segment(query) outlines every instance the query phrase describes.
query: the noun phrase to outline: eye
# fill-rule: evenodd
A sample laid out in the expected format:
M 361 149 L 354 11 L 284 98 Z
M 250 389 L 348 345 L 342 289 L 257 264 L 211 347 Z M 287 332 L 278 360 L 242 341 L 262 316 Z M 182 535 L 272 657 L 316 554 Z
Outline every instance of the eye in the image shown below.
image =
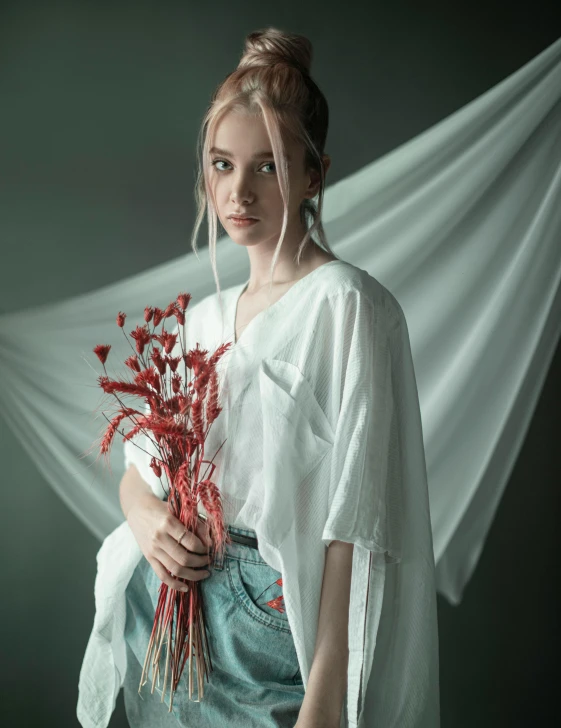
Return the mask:
M 214 166 L 219 163 L 227 164 L 229 163 L 224 160 L 218 159 L 212 161 L 212 166 Z M 216 167 L 214 168 L 218 171 L 225 171 L 225 170 Z
M 223 164 L 230 165 L 227 161 L 221 159 L 217 159 L 212 161 L 212 165 L 217 171 L 222 172 L 228 171 L 225 169 L 219 168 L 215 165 L 219 164 Z M 276 168 L 274 162 L 263 164 L 262 167 L 271 167 L 275 168 L 273 172 L 269 172 L 266 174 L 273 174 L 276 172 Z

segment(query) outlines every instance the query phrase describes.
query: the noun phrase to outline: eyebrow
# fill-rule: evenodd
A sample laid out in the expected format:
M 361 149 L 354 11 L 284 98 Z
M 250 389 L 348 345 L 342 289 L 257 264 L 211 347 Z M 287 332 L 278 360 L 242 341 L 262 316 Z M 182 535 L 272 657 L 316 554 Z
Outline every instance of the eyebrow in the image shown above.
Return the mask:
M 212 147 L 210 150 L 210 154 L 220 154 L 234 159 L 235 155 L 233 153 L 227 150 L 216 147 Z M 253 155 L 253 159 L 260 159 L 272 157 L 274 158 L 273 152 L 270 150 L 264 150 Z M 289 155 L 287 155 L 288 161 L 291 161 Z

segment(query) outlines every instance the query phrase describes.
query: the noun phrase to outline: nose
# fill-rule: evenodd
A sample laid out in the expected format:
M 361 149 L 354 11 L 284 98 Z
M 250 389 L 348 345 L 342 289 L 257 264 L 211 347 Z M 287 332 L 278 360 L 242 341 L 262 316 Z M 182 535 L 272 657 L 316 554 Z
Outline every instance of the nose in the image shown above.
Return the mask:
M 232 183 L 230 195 L 231 201 L 238 204 L 249 204 L 253 198 L 253 194 L 250 189 L 249 176 L 241 173 L 240 174 L 231 176 Z

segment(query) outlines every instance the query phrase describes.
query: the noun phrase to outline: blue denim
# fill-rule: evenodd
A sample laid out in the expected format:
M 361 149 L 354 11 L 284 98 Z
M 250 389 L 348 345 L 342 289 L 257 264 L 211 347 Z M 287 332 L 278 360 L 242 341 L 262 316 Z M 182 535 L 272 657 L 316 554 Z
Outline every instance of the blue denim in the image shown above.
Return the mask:
M 123 687 L 126 713 L 131 728 L 158 728 L 162 726 L 208 728 L 294 728 L 304 697 L 304 689 L 290 626 L 285 611 L 280 612 L 266 603 L 282 595 L 282 587 L 275 582 L 282 576 L 264 561 L 257 549 L 233 542 L 226 546 L 226 554 L 221 562 L 216 555 L 210 566 L 211 576 L 200 581 L 212 668 L 204 685 L 204 698 L 197 703 L 196 670 L 193 670 L 193 700 L 189 701 L 187 661 L 173 701 L 172 712 L 169 712 L 169 687 L 166 686 L 165 702 L 161 702 L 161 684 L 151 693 L 151 671 L 139 694 L 138 689 L 158 597 L 159 579 L 146 559 L 142 557 L 126 589 L 127 613 L 125 632 L 128 666 Z M 253 530 L 229 526 L 229 532 L 256 537 Z M 284 607 L 283 599 L 273 602 Z M 163 676 L 164 653 L 160 670 Z

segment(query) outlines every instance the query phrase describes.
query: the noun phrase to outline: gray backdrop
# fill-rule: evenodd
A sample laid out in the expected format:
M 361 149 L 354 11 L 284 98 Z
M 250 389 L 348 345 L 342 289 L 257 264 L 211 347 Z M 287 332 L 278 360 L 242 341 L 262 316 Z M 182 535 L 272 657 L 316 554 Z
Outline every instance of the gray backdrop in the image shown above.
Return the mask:
M 216 84 L 237 65 L 245 34 L 270 24 L 311 37 L 315 51 L 314 76 L 330 102 L 331 120 L 327 151 L 333 158 L 328 180 L 334 183 L 442 119 L 508 76 L 560 37 L 561 24 L 553 2 L 536 1 L 528 8 L 497 0 L 473 0 L 468 4 L 392 0 L 357 3 L 287 2 L 273 12 L 264 2 L 212 3 L 163 2 L 44 2 L 2 2 L 0 11 L 0 311 L 13 311 L 92 290 L 187 252 L 194 215 L 195 144 L 200 121 Z M 552 667 L 559 649 L 555 576 L 559 549 L 559 474 L 558 419 L 560 355 L 558 350 L 529 432 L 476 571 L 460 607 L 453 608 L 440 598 L 442 728 L 546 725 L 557 711 Z M 8 726 L 76 726 L 77 677 L 94 616 L 93 590 L 98 542 L 75 518 L 29 462 L 4 421 L 0 420 L 2 544 L 4 579 L 1 618 L 1 720 Z M 121 696 L 110 727 L 127 726 Z

